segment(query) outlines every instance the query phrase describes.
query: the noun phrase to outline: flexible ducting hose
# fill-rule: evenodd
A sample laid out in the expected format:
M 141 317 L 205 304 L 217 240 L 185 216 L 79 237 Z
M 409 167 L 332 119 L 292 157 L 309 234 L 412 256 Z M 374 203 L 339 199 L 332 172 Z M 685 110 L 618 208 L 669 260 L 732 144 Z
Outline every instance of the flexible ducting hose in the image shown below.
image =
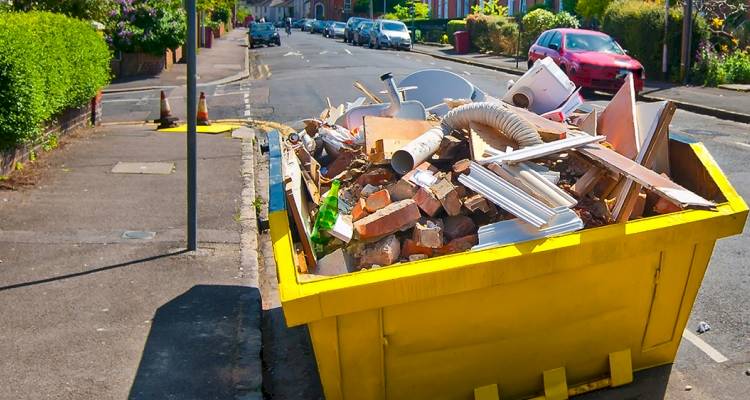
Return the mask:
M 468 129 L 471 122 L 483 124 L 499 130 L 502 134 L 516 142 L 521 147 L 543 144 L 541 138 L 534 126 L 510 110 L 497 103 L 480 102 L 463 105 L 453 109 L 445 115 L 440 128 L 432 128 L 394 153 L 391 159 L 391 165 L 398 174 L 405 174 L 416 166 L 430 157 L 437 151 L 444 135 L 450 134 L 453 130 Z
M 504 135 L 513 140 L 522 148 L 543 143 L 538 132 L 533 125 L 510 110 L 497 103 L 481 102 L 468 104 L 455 108 L 446 114 L 443 119 L 442 124 L 451 130 L 468 129 L 470 122 L 483 124 L 499 130 Z

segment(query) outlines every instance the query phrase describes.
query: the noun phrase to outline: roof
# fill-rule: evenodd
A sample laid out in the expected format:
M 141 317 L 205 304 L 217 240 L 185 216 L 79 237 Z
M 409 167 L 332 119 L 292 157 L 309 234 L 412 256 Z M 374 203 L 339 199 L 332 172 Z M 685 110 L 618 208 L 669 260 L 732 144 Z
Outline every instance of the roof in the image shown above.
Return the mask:
M 289 7 L 293 7 L 294 0 L 271 0 L 269 7 L 280 7 L 284 8 Z

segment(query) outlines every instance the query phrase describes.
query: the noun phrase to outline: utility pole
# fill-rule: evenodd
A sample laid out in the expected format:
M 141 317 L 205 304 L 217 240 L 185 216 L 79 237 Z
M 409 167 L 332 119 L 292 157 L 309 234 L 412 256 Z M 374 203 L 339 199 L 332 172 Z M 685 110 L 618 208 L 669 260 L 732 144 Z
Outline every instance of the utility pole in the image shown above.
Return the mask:
M 686 83 L 688 79 L 690 64 L 691 42 L 692 22 L 692 0 L 687 0 L 684 5 L 683 14 L 683 25 L 682 30 L 681 51 L 680 74 L 680 80 L 684 83 Z
M 369 0 L 369 15 L 370 19 L 372 19 L 374 18 L 373 1 L 374 0 Z
M 668 81 L 668 33 L 669 11 L 669 0 L 665 0 L 664 38 L 663 44 L 662 55 L 662 77 L 664 81 Z
M 196 27 L 197 23 L 196 12 L 196 0 L 186 0 L 187 18 L 187 136 L 187 251 L 197 251 L 197 162 L 196 121 L 197 59 L 196 55 L 197 45 Z

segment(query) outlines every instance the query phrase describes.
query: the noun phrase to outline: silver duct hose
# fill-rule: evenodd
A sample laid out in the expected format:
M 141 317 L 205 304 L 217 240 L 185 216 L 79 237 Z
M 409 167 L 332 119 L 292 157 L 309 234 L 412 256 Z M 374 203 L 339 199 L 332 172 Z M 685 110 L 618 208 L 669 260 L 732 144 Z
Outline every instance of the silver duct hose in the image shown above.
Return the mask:
M 516 142 L 521 148 L 543 143 L 539 134 L 535 127 L 530 123 L 510 110 L 497 103 L 481 102 L 476 103 L 472 103 L 457 107 L 446 114 L 443 119 L 444 131 L 446 126 L 452 130 L 468 129 L 471 122 L 483 124 L 499 130 L 502 134 Z
M 483 124 L 499 130 L 505 136 L 513 140 L 521 147 L 526 147 L 543 143 L 539 134 L 534 126 L 510 110 L 497 103 L 482 102 L 463 105 L 453 109 L 445 115 L 440 128 L 432 128 L 393 154 L 391 164 L 394 170 L 400 174 L 405 174 L 416 166 L 430 157 L 438 150 L 443 136 L 450 133 L 454 130 L 468 129 L 471 122 Z

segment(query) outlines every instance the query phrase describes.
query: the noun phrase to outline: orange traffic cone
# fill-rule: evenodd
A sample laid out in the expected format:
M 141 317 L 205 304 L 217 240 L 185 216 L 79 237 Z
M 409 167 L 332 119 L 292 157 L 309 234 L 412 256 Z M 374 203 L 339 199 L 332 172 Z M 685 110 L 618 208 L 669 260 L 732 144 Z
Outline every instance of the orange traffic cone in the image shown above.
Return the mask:
M 160 94 L 160 118 L 153 122 L 159 122 L 160 124 L 158 127 L 158 129 L 170 128 L 176 126 L 178 119 L 171 115 L 171 108 L 169 104 L 168 100 L 164 91 L 162 90 Z
M 205 126 L 211 125 L 208 116 L 208 111 L 205 93 L 201 91 L 198 105 L 197 116 L 197 124 Z

